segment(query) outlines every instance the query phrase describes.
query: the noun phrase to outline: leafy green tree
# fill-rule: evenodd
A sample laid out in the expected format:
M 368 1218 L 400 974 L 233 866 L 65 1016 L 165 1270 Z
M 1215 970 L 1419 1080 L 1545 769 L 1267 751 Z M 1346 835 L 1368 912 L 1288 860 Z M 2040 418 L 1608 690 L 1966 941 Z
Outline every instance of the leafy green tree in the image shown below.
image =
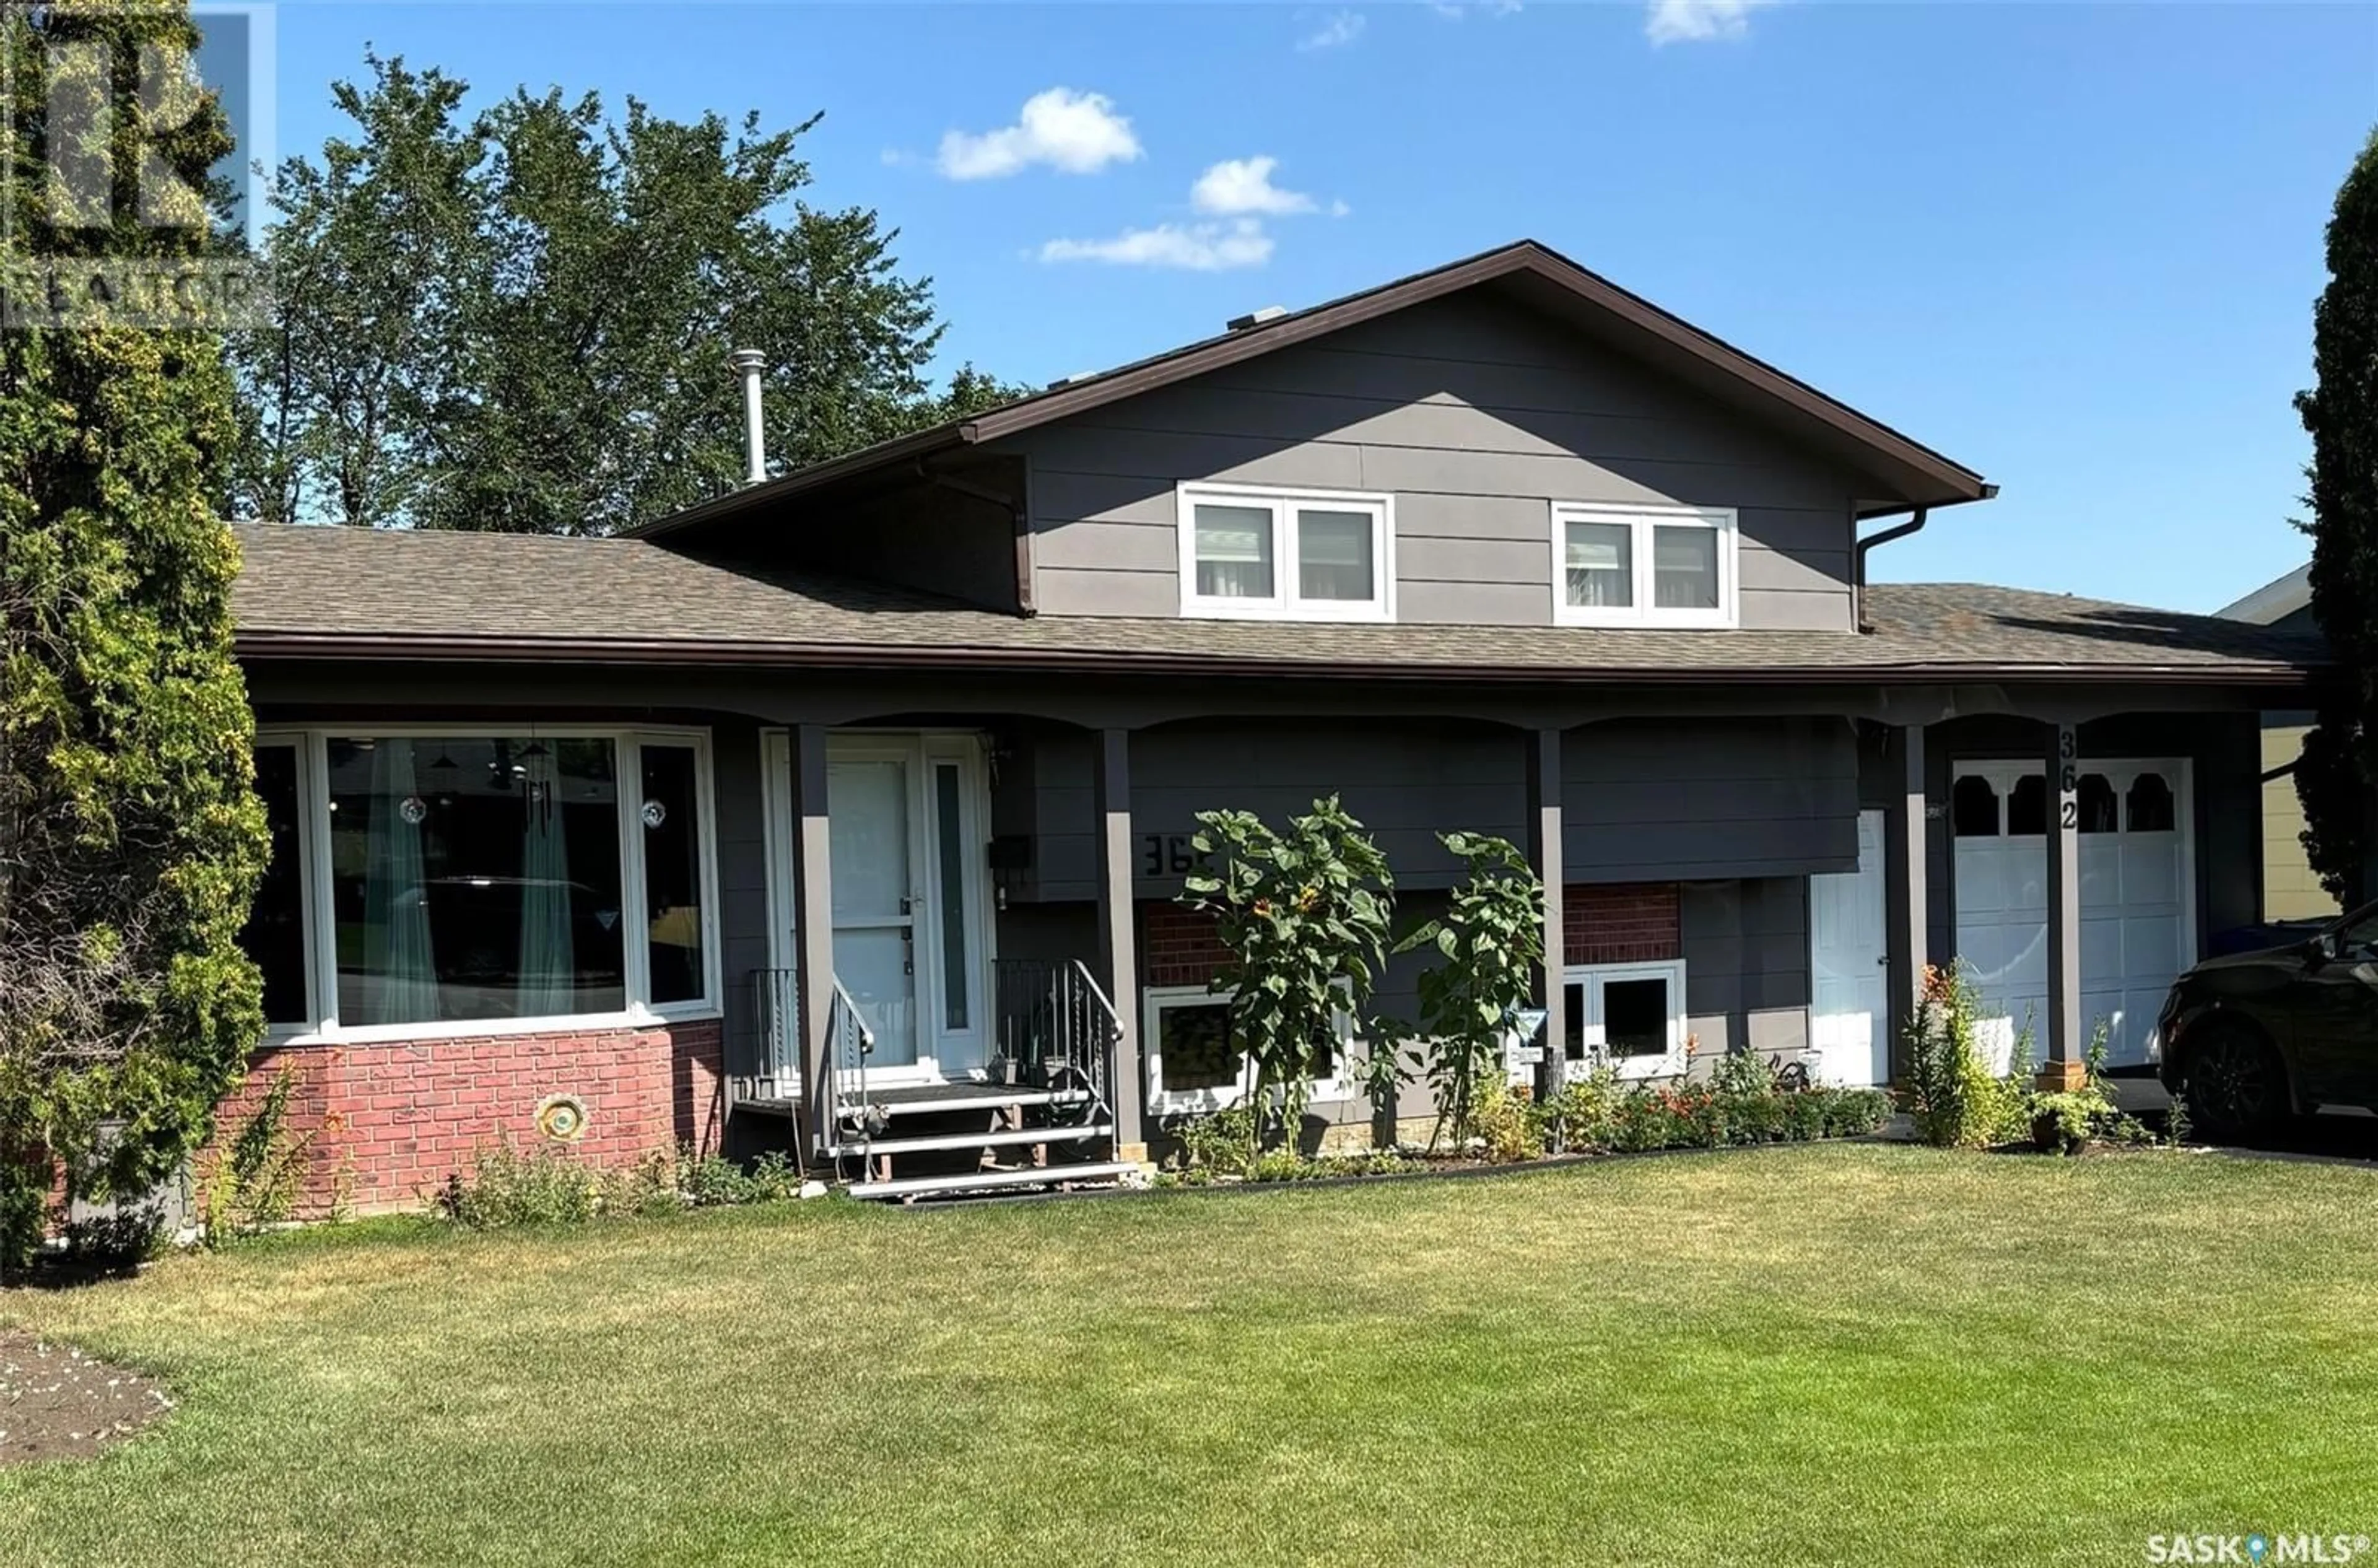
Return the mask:
M 1233 810 L 1201 811 L 1192 844 L 1203 862 L 1219 868 L 1189 875 L 1180 903 L 1216 916 L 1219 939 L 1231 956 L 1210 988 L 1229 992 L 1231 1037 L 1249 1057 L 1254 1072 L 1252 1137 L 1262 1144 L 1267 1113 L 1278 1107 L 1277 1130 L 1292 1143 L 1303 1125 L 1316 1055 L 1333 1046 L 1339 1015 L 1366 1020 L 1384 964 L 1393 904 L 1393 883 L 1386 859 L 1361 823 L 1332 796 L 1291 820 L 1285 834 L 1276 832 L 1252 813 Z
M 757 348 L 766 359 L 769 453 L 778 470 L 836 454 L 1019 394 L 967 365 L 937 395 L 925 374 L 940 339 L 927 280 L 902 276 L 891 249 L 896 235 L 869 209 L 816 209 L 800 199 L 811 177 L 797 144 L 815 122 L 767 131 L 756 116 L 672 121 L 631 98 L 616 120 L 597 97 L 519 91 L 466 121 L 462 81 L 372 56 L 373 81 L 335 90 L 356 133 L 281 170 L 268 244 L 280 317 L 238 350 L 252 440 L 242 466 L 244 504 L 258 516 L 524 532 L 607 533 L 703 499 L 739 484 L 745 468 L 740 387 L 725 364 L 729 349 Z
M 1535 971 L 1543 957 L 1543 886 L 1525 855 L 1507 840 L 1491 835 L 1454 832 L 1438 835 L 1448 851 L 1467 863 L 1470 874 L 1451 893 L 1446 914 L 1423 924 L 1396 945 L 1399 953 L 1432 948 L 1442 961 L 1420 974 L 1418 984 L 1425 1073 L 1439 1107 L 1439 1128 L 1449 1128 L 1458 1145 L 1467 1143 L 1476 1131 L 1476 1113 L 1502 1069 L 1502 1048 L 1517 1012 L 1531 1003 Z
M 2314 447 L 2307 472 L 2313 545 L 2311 579 L 2313 612 L 2339 667 L 2320 697 L 2319 724 L 2307 737 L 2296 777 L 2307 823 L 2303 840 L 2311 864 L 2330 893 L 2348 902 L 2371 894 L 2361 882 L 2370 854 L 2373 781 L 2378 781 L 2378 132 L 2371 134 L 2338 193 L 2325 239 L 2330 279 L 2314 311 L 2315 388 L 2300 393 L 2295 403 Z
M 223 456 L 235 427 L 220 339 L 201 330 L 105 327 L 0 332 L 0 1269 L 21 1267 L 39 1240 L 47 1194 L 62 1170 L 69 1197 L 145 1193 L 204 1138 L 215 1101 L 236 1081 L 263 1027 L 260 978 L 236 942 L 268 848 L 262 813 L 251 788 L 252 721 L 233 652 L 229 593 L 237 561 L 220 511 Z M 113 227 L 51 229 L 28 102 L 11 103 L 7 287 L 22 287 L 35 257 L 65 254 L 164 263 L 213 249 L 205 174 L 230 148 L 222 116 L 211 99 L 159 104 L 156 121 L 179 128 L 144 141 L 140 115 L 112 121 Z M 51 6 L 0 11 L 0 43 L 18 84 L 112 59 L 120 93 L 144 43 L 187 52 L 197 38 L 183 8 Z M 184 183 L 135 185 L 150 154 Z M 66 42 L 109 43 L 114 53 L 58 50 Z M 162 188 L 165 204 L 143 213 L 141 193 Z

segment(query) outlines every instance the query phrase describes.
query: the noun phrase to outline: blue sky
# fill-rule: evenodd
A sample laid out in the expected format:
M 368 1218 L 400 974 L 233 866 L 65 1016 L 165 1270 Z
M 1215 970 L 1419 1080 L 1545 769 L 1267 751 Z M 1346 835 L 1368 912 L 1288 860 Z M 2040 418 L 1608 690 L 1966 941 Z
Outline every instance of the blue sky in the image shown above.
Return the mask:
M 326 85 L 361 71 L 365 45 L 449 68 L 490 98 L 521 83 L 641 96 L 668 114 L 757 108 L 775 126 L 825 112 L 805 144 L 820 204 L 871 204 L 901 229 L 904 263 L 935 279 L 948 355 L 1031 383 L 1125 361 L 1207 333 L 1257 305 L 1306 305 L 1530 235 L 1988 474 L 2004 492 L 1876 557 L 1878 577 L 1992 581 L 2191 609 L 2211 609 L 2298 563 L 2306 545 L 2289 527 L 2308 448 L 2288 401 L 2309 377 L 2309 308 L 2324 278 L 2320 234 L 2337 181 L 2378 115 L 2378 6 L 1847 4 L 1678 0 L 1522 5 L 281 5 L 277 28 L 278 146 L 312 150 L 335 127 Z

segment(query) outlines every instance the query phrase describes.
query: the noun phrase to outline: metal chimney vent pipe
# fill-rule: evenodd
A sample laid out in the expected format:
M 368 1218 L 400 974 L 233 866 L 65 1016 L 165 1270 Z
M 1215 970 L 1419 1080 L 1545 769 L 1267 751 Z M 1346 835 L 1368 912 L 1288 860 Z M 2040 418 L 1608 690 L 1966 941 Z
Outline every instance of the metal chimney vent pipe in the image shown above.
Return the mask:
M 746 485 L 758 485 L 767 480 L 765 429 L 763 417 L 762 376 L 765 365 L 764 354 L 755 349 L 738 349 L 730 353 L 730 363 L 740 377 L 743 389 L 746 423 L 747 464 Z

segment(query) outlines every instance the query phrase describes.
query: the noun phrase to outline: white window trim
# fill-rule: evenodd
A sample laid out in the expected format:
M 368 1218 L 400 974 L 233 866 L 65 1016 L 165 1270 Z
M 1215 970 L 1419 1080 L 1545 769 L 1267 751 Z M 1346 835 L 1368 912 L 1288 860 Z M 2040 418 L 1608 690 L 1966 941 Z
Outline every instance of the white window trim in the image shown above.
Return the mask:
M 1567 966 L 1564 971 L 1562 1006 L 1566 1006 L 1566 987 L 1579 984 L 1584 989 L 1583 1059 L 1565 1063 L 1565 1077 L 1580 1077 L 1590 1073 L 1596 1065 L 1606 1062 L 1620 1079 L 1641 1079 L 1680 1076 L 1688 1066 L 1686 962 L 1679 958 L 1654 962 Z M 1659 1056 L 1614 1057 L 1607 1054 L 1603 987 L 1611 982 L 1662 978 L 1670 986 L 1671 1005 L 1666 1053 Z
M 1739 626 L 1738 581 L 1739 521 L 1735 509 L 1650 504 L 1554 502 L 1551 509 L 1552 598 L 1554 623 L 1558 626 L 1730 628 Z M 1628 524 L 1631 528 L 1632 605 L 1622 607 L 1572 605 L 1567 596 L 1567 526 L 1572 522 Z M 1717 557 L 1719 604 L 1715 610 L 1661 608 L 1655 605 L 1654 527 L 1682 525 L 1708 526 L 1719 534 Z
M 656 1026 L 722 1016 L 724 992 L 718 900 L 715 773 L 710 731 L 692 727 L 524 724 L 384 724 L 360 718 L 354 722 L 259 729 L 256 744 L 297 745 L 301 791 L 300 856 L 307 935 L 306 964 L 314 1018 L 307 1025 L 274 1025 L 261 1044 L 295 1046 L 450 1039 Z M 610 739 L 619 785 L 619 820 L 622 911 L 643 908 L 643 859 L 640 844 L 641 817 L 628 797 L 641 783 L 641 743 L 689 747 L 696 753 L 696 796 L 703 808 L 700 839 L 705 994 L 699 999 L 655 1006 L 645 999 L 650 967 L 639 919 L 623 943 L 625 1009 L 607 1011 L 346 1026 L 338 1018 L 337 966 L 321 956 L 337 952 L 335 913 L 329 885 L 330 832 L 328 746 L 331 737 L 418 738 L 527 737 Z
M 1228 1004 L 1236 994 L 1230 989 L 1213 990 L 1202 986 L 1145 987 L 1142 991 L 1143 1053 L 1147 1069 L 1147 1106 L 1155 1115 L 1205 1114 L 1229 1108 L 1243 1102 L 1253 1088 L 1253 1064 L 1243 1060 L 1238 1081 L 1233 1085 L 1178 1091 L 1163 1089 L 1160 1014 L 1172 1008 Z M 1339 1073 L 1309 1082 L 1311 1102 L 1337 1101 L 1351 1097 L 1351 1089 L 1343 1072 L 1355 1037 L 1351 1012 L 1340 1011 L 1337 1016 Z
M 1326 622 L 1392 622 L 1396 617 L 1396 583 L 1394 497 L 1389 494 L 1199 482 L 1181 484 L 1176 489 L 1176 527 L 1181 613 L 1183 617 Z M 1265 599 L 1207 596 L 1198 594 L 1195 506 L 1201 501 L 1237 507 L 1267 507 L 1271 513 L 1275 592 Z M 1369 512 L 1373 519 L 1374 597 L 1364 602 L 1303 599 L 1297 591 L 1300 575 L 1297 512 L 1299 508 Z

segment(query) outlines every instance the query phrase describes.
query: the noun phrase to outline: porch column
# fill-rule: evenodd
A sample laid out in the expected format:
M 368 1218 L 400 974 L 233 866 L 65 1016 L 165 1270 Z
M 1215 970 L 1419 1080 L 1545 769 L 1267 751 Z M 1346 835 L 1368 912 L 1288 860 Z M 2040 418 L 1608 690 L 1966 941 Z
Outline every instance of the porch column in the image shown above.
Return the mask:
M 1543 888 L 1543 960 L 1536 972 L 1535 1000 L 1547 1013 L 1542 1039 L 1543 1053 L 1535 1076 L 1538 1098 L 1546 1100 L 1560 1088 L 1567 1056 L 1566 1014 L 1563 977 L 1565 966 L 1565 892 L 1562 746 L 1565 732 L 1558 728 L 1537 728 L 1527 732 L 1526 757 L 1528 853 Z
M 2048 968 L 2048 1058 L 2038 1073 L 2041 1085 L 2052 1089 L 2078 1087 L 2084 1072 L 2081 987 L 2081 936 L 2077 784 L 2077 732 L 2071 723 L 2052 724 L 2046 763 L 2049 814 L 2046 825 Z
M 827 777 L 827 726 L 803 724 L 794 730 L 791 755 L 795 940 L 799 983 L 797 987 L 801 1069 L 812 1142 L 819 1147 L 830 1140 L 834 1122 L 830 1078 L 834 984 L 833 928 Z
M 1110 1087 L 1115 1121 L 1116 1159 L 1144 1162 L 1148 1158 L 1143 1123 L 1144 1078 L 1134 899 L 1129 729 L 1110 727 L 1099 730 L 1094 768 L 1099 880 L 1098 900 L 1099 977 L 1113 1006 L 1121 1034 L 1115 1055 L 1114 1081 Z
M 1929 962 L 1928 857 L 1926 726 L 1914 724 L 1898 728 L 1903 778 L 1890 816 L 1886 854 L 1891 924 L 1887 939 L 1890 1018 L 1886 1022 L 1886 1037 L 1893 1042 L 1892 1070 L 1894 1077 L 1904 1071 L 1909 1058 L 1905 1034 L 1920 1005 L 1924 970 Z

